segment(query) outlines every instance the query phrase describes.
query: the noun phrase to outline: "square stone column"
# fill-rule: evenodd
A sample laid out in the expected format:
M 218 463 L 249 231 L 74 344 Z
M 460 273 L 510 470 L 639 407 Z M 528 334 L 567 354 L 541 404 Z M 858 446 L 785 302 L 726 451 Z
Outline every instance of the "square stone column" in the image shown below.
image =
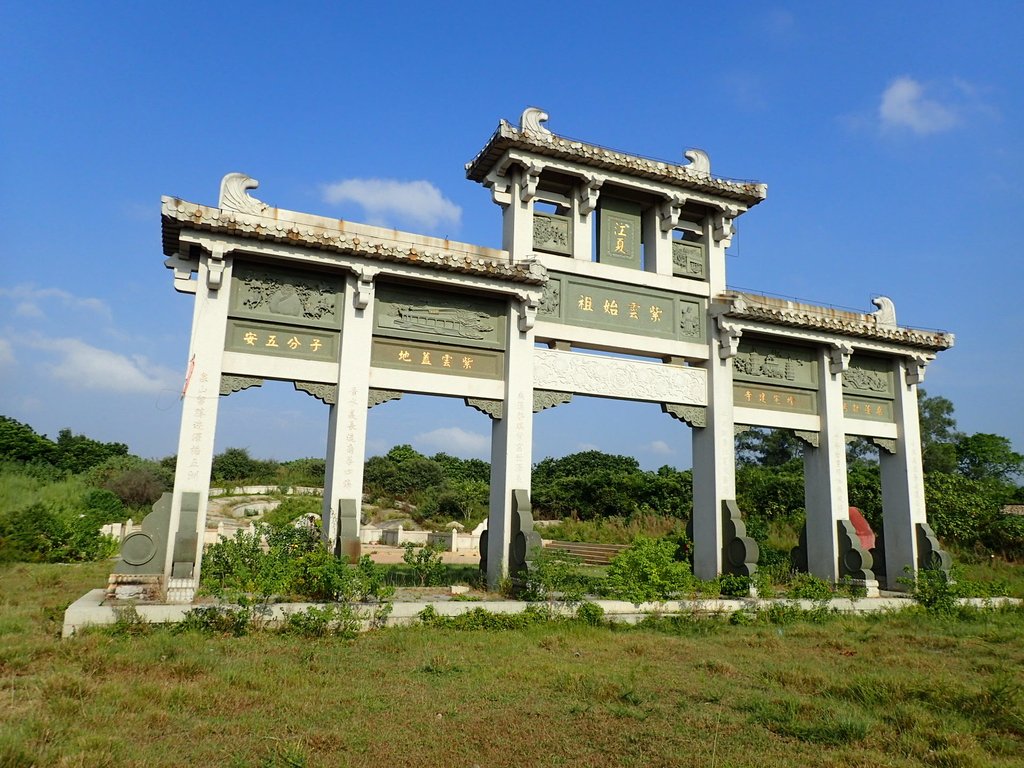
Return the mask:
M 322 528 L 323 537 L 329 548 L 336 551 L 342 534 L 347 541 L 357 541 L 359 534 L 367 419 L 369 378 L 373 323 L 373 276 L 351 275 L 347 277 L 340 347 L 336 401 L 330 408 Z M 349 518 L 343 531 L 339 516 L 339 506 L 346 503 L 349 516 L 354 511 L 354 522 Z
M 603 183 L 603 177 L 594 176 L 583 180 L 576 188 L 572 200 L 571 214 L 572 224 L 572 254 L 574 259 L 584 261 L 593 261 L 595 244 L 594 235 L 594 213 L 600 193 L 600 188 Z
M 197 276 L 192 325 L 193 332 L 188 355 L 175 474 L 175 481 L 168 527 L 168 539 L 164 565 L 165 588 L 169 591 L 168 599 L 177 602 L 190 602 L 199 581 L 219 402 L 223 355 L 227 323 L 232 266 L 221 249 L 201 257 Z M 183 496 L 191 500 L 186 511 L 182 513 Z
M 642 222 L 644 257 L 644 271 L 670 276 L 673 272 L 672 249 L 672 231 L 670 224 L 665 215 L 667 203 L 659 203 L 643 211 Z M 664 220 L 669 229 L 665 230 L 662 225 Z
M 818 447 L 804 446 L 806 531 L 808 569 L 811 574 L 835 583 L 839 576 L 839 557 L 837 521 L 849 519 L 849 511 L 845 435 L 843 421 L 842 363 L 834 362 L 831 349 L 823 347 L 818 351 L 818 361 L 820 430 Z M 834 359 L 842 360 L 841 350 Z
M 500 581 L 509 574 L 512 514 L 512 492 L 518 488 L 530 492 L 532 467 L 533 385 L 533 363 L 534 335 L 529 310 L 512 301 L 510 308 L 505 366 L 505 396 L 501 418 L 492 420 L 490 497 L 487 533 L 487 584 L 490 589 L 496 589 Z
M 926 512 L 917 393 L 917 385 L 908 381 L 911 375 L 903 358 L 894 361 L 895 398 L 893 408 L 898 430 L 895 455 L 880 450 L 881 485 L 883 506 L 883 533 L 887 587 L 892 590 L 906 590 L 899 580 L 916 573 L 918 560 L 917 535 L 917 524 L 926 522 Z M 911 574 L 905 572 L 904 568 L 910 568 Z

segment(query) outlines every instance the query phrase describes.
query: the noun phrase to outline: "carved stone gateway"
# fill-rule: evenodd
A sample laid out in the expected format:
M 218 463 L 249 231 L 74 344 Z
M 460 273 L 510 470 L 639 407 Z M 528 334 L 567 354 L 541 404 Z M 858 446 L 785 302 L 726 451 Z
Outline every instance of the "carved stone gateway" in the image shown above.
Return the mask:
M 804 568 L 830 581 L 846 575 L 869 579 L 873 560 L 850 536 L 844 447 L 847 436 L 860 436 L 880 446 L 884 515 L 873 568 L 895 589 L 906 568 L 949 566 L 925 519 L 916 396 L 928 362 L 953 343 L 953 336 L 898 326 L 892 300 L 877 297 L 878 312 L 849 312 L 727 290 L 724 256 L 739 216 L 766 198 L 766 185 L 713 176 L 707 153 L 689 149 L 686 164 L 657 161 L 558 136 L 545 126 L 548 114 L 530 106 L 517 126 L 503 121 L 465 171 L 468 178 L 485 186 L 503 213 L 503 247 L 498 250 L 276 208 L 248 195 L 258 182 L 241 172 L 224 176 L 217 208 L 165 196 L 161 204 L 164 251 L 175 289 L 194 298 L 195 305 L 173 494 L 159 502 L 140 533 L 126 539 L 114 586 L 137 579 L 175 599 L 190 600 L 199 581 L 219 399 L 272 380 L 287 381 L 324 404 L 329 425 L 322 533 L 333 551 L 357 554 L 368 409 L 413 392 L 459 398 L 488 416 L 492 439 L 490 511 L 480 559 L 490 585 L 529 566 L 536 540 L 529 501 L 533 420 L 581 395 L 651 402 L 673 417 L 693 442 L 693 571 L 702 578 L 756 571 L 758 552 L 735 502 L 734 432 L 738 424 L 792 430 L 804 443 L 807 524 L 797 556 Z

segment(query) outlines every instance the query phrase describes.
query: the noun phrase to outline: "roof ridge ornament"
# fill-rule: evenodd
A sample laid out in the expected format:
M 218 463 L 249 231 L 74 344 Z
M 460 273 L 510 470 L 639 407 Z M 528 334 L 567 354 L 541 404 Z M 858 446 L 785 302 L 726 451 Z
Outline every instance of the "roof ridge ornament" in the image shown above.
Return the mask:
M 684 157 L 691 162 L 684 168 L 688 171 L 695 174 L 711 176 L 710 161 L 708 154 L 702 150 L 694 148 L 684 151 Z
M 539 108 L 533 107 L 527 107 L 523 112 L 520 119 L 520 131 L 530 134 L 534 138 L 549 141 L 553 140 L 554 136 L 552 132 L 540 124 L 549 120 L 549 114 Z
M 259 181 L 243 173 L 233 172 L 225 175 L 221 181 L 218 207 L 224 210 L 230 210 L 246 214 L 261 215 L 271 206 L 247 194 L 247 190 L 259 187 Z
M 893 301 L 888 297 L 879 295 L 870 301 L 878 308 L 877 312 L 871 313 L 875 319 L 876 327 L 885 328 L 897 328 L 895 307 Z

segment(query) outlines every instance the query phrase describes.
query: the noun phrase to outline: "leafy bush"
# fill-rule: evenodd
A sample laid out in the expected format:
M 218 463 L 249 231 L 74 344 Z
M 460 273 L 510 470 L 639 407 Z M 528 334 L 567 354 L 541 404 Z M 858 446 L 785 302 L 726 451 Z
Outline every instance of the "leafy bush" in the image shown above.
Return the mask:
M 731 574 L 722 574 L 718 580 L 721 596 L 726 597 L 747 597 L 750 593 L 752 582 L 750 577 Z
M 637 604 L 644 602 L 665 600 L 689 589 L 693 581 L 689 564 L 675 559 L 677 545 L 673 541 L 639 536 L 630 547 L 618 554 L 609 565 L 607 581 L 610 591 L 613 595 Z
M 262 517 L 263 522 L 275 527 L 281 527 L 289 525 L 302 516 L 308 514 L 314 514 L 319 518 L 322 512 L 323 500 L 321 496 L 305 495 L 289 495 L 283 499 L 277 507 L 264 513 Z
M 524 597 L 528 600 L 561 600 L 572 605 L 580 602 L 585 592 L 584 582 L 579 572 L 580 559 L 570 554 L 556 550 L 542 548 L 536 553 L 526 577 Z
M 830 601 L 834 595 L 833 586 L 827 581 L 808 573 L 797 573 L 791 580 L 786 595 L 792 599 L 798 599 L 820 601 Z
M 403 562 L 412 567 L 421 586 L 435 586 L 442 582 L 445 569 L 440 552 L 430 545 L 417 548 L 412 542 L 408 542 L 404 545 Z

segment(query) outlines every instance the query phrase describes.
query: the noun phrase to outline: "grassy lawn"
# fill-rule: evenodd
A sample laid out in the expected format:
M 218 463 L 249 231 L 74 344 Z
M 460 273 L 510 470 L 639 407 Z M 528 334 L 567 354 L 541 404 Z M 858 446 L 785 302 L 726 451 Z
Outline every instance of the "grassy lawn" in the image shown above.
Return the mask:
M 1018 766 L 1024 763 L 1024 612 L 1019 609 L 948 619 L 913 613 L 774 625 L 732 626 L 724 622 L 686 620 L 627 630 L 562 623 L 543 624 L 516 631 L 460 631 L 418 627 L 372 632 L 350 642 L 332 638 L 311 641 L 269 632 L 234 638 L 154 629 L 138 636 L 93 632 L 65 642 L 58 639 L 63 609 L 88 589 L 104 584 L 110 563 L 78 565 L 0 565 L 0 766 L 11 766 L 476 766 L 911 766 Z

